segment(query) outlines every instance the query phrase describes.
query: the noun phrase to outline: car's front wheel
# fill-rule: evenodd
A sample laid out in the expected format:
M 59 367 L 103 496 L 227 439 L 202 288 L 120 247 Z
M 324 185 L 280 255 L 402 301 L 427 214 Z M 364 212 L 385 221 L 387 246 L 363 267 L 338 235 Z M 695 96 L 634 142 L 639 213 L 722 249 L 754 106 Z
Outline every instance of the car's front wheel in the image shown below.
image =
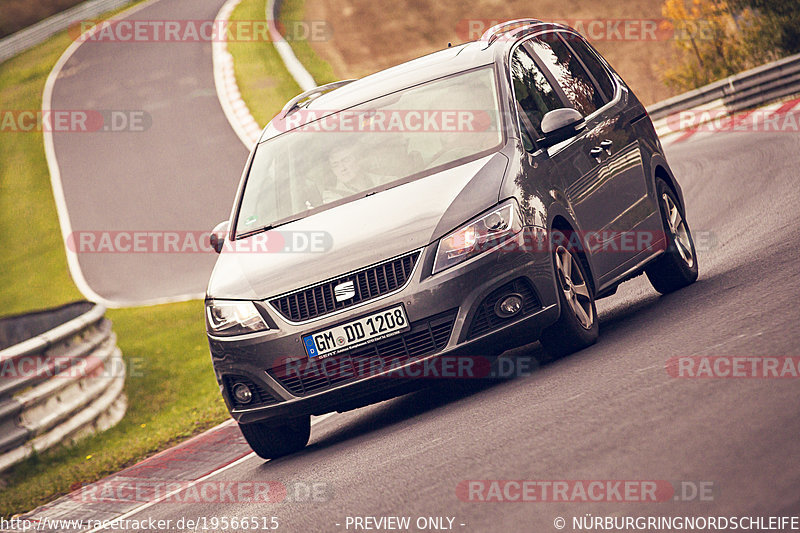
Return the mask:
M 598 337 L 599 329 L 594 299 L 584 266 L 567 235 L 554 229 L 551 238 L 551 242 L 554 249 L 553 256 L 561 313 L 557 322 L 543 331 L 540 337 L 540 341 L 550 358 L 554 359 L 582 349 L 595 343 Z
M 239 424 L 240 429 L 247 442 L 256 454 L 265 459 L 271 459 L 290 454 L 303 449 L 308 442 L 310 435 L 310 415 L 286 421 L 276 422 L 258 422 L 246 424 Z
M 646 274 L 654 288 L 661 294 L 668 294 L 693 283 L 698 277 L 698 267 L 695 246 L 688 224 L 673 191 L 662 179 L 657 179 L 656 184 L 662 221 L 667 242 L 667 250 L 660 256 L 646 267 Z

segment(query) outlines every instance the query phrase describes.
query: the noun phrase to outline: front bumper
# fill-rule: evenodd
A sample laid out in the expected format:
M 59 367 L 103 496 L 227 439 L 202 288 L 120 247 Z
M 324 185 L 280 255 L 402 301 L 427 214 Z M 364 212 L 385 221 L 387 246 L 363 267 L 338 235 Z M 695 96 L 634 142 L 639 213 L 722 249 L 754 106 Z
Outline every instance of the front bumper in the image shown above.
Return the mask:
M 423 250 L 410 281 L 401 291 L 366 303 L 350 310 L 303 324 L 291 324 L 266 304 L 260 306 L 277 328 L 261 333 L 229 338 L 209 336 L 213 364 L 221 390 L 232 416 L 242 424 L 279 417 L 284 418 L 343 410 L 400 394 L 421 385 L 427 377 L 440 377 L 445 374 L 431 365 L 432 360 L 468 357 L 474 360 L 494 357 L 511 347 L 536 340 L 543 329 L 557 320 L 559 312 L 552 262 L 548 247 L 541 245 L 542 232 L 530 226 L 502 245 L 436 275 L 431 275 L 436 242 Z M 301 336 L 398 304 L 404 306 L 412 326 L 410 332 L 316 362 L 308 360 Z M 521 312 L 510 319 L 498 320 L 491 312 L 492 303 L 499 295 L 511 291 L 524 294 L 526 304 Z M 255 401 L 246 406 L 235 404 L 228 387 L 236 380 L 246 380 L 258 390 Z M 463 365 L 461 375 L 456 363 L 450 370 L 457 373 L 451 377 L 480 377 L 480 370 L 473 365 Z

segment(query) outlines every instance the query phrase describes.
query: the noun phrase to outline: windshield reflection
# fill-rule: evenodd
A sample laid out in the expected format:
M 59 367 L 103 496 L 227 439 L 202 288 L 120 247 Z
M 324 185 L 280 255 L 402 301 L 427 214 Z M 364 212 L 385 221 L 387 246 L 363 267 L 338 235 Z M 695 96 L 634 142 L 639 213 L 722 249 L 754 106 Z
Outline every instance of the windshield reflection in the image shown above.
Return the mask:
M 371 101 L 337 113 L 299 109 L 282 120 L 273 119 L 273 127 L 291 130 L 265 142 L 257 147 L 241 200 L 236 223 L 237 237 L 304 217 L 311 213 L 359 198 L 433 173 L 457 161 L 468 161 L 481 156 L 501 142 L 502 136 L 493 69 L 485 67 L 421 85 Z

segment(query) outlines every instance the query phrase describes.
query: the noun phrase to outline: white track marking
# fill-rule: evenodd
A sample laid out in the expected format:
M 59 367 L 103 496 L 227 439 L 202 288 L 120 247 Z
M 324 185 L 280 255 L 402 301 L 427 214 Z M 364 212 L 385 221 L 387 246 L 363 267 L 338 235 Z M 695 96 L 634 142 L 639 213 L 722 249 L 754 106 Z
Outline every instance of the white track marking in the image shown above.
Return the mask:
M 224 113 L 232 128 L 249 151 L 260 136 L 261 128 L 253 117 L 242 97 L 235 78 L 234 63 L 232 55 L 228 52 L 227 41 L 223 38 L 212 43 L 212 55 L 215 84 L 218 98 Z M 275 48 L 288 71 L 304 92 L 317 86 L 314 79 L 295 56 L 290 46 L 282 36 L 275 23 L 277 19 L 274 0 L 268 0 L 266 4 L 265 17 L 268 23 L 270 37 Z M 220 9 L 215 19 L 215 27 L 224 27 L 234 10 L 241 0 L 228 0 Z
M 788 98 L 755 109 L 729 114 L 720 115 L 715 119 L 725 121 L 725 125 L 718 130 L 713 122 L 683 129 L 667 130 L 661 137 L 662 145 L 667 146 L 675 144 L 681 144 L 691 141 L 712 137 L 717 134 L 725 134 L 746 133 L 754 131 L 761 131 L 761 127 L 766 132 L 776 132 L 781 131 L 777 125 L 772 129 L 765 125 L 765 119 L 782 109 L 784 113 L 796 114 L 796 110 L 800 104 L 800 99 L 794 98 Z M 748 117 L 752 113 L 753 117 L 751 124 L 754 130 L 747 129 L 739 130 L 726 126 L 729 120 Z M 695 111 L 698 115 L 704 111 Z M 792 133 L 797 132 L 793 128 Z M 792 125 L 797 123 L 793 120 Z
M 214 78 L 218 100 L 228 121 L 236 134 L 249 151 L 259 138 L 261 129 L 249 110 L 242 98 L 235 78 L 233 58 L 227 49 L 226 32 L 224 32 L 221 39 L 215 40 L 212 44 L 212 57 Z M 227 0 L 220 9 L 215 18 L 215 27 L 221 27 L 226 24 L 235 8 L 242 0 Z
M 307 91 L 316 87 L 316 83 L 312 76 L 303 66 L 297 58 L 288 42 L 283 37 L 280 33 L 275 22 L 279 19 L 275 10 L 275 0 L 267 0 L 267 3 L 265 12 L 268 23 L 270 35 L 274 46 L 289 72 L 303 91 Z

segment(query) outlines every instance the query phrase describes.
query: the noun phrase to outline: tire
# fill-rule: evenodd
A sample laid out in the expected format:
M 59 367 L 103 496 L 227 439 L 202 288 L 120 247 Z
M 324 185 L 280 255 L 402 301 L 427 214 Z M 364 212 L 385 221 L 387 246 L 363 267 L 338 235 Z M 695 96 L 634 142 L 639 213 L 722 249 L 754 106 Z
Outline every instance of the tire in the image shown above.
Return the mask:
M 586 274 L 586 268 L 579 256 L 575 247 L 564 233 L 554 229 L 551 234 L 551 245 L 554 249 L 553 254 L 554 270 L 561 311 L 558 321 L 544 330 L 539 339 L 548 354 L 548 360 L 559 358 L 594 344 L 598 339 L 599 329 L 593 292 Z
M 273 422 L 260 422 L 238 425 L 247 442 L 255 453 L 265 459 L 271 459 L 291 454 L 304 448 L 308 442 L 310 435 L 310 415 L 277 424 Z
M 679 203 L 672 190 L 662 179 L 658 178 L 656 184 L 660 214 L 667 242 L 667 250 L 644 269 L 654 289 L 662 294 L 668 294 L 691 284 L 698 279 L 698 262 L 694 242 L 689 227 Z

